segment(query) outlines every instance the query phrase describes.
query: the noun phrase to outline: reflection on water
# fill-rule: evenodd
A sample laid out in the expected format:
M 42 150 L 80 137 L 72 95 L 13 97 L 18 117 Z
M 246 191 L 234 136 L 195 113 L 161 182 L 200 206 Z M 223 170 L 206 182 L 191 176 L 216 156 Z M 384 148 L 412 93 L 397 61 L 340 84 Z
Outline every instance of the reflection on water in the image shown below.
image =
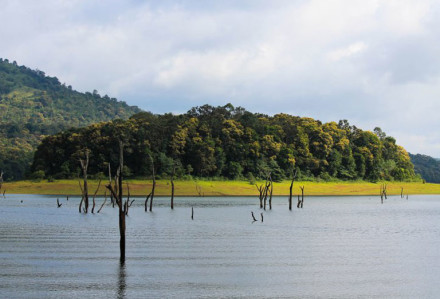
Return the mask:
M 126 272 L 125 263 L 124 261 L 120 261 L 119 265 L 118 282 L 118 289 L 117 298 L 119 299 L 123 299 L 125 298 L 126 280 Z
M 109 204 L 98 214 L 78 214 L 79 198 L 61 199 L 62 207 L 57 209 L 56 197 L 45 196 L 11 195 L 0 201 L 0 298 L 146 298 L 178 298 L 199 297 L 208 298 L 241 297 L 246 298 L 291 297 L 352 298 L 356 297 L 401 298 L 436 298 L 440 291 L 440 198 L 436 196 L 411 196 L 408 201 L 392 196 L 382 205 L 379 197 L 307 197 L 305 208 L 289 211 L 287 198 L 275 198 L 271 211 L 260 211 L 258 198 L 176 198 L 174 211 L 169 208 L 169 199 L 156 199 L 154 213 L 144 213 L 143 201 L 135 201 L 127 218 L 127 243 L 125 264 L 119 262 L 118 212 Z M 191 221 L 191 207 L 197 213 Z M 251 212 L 258 218 L 253 224 Z M 264 214 L 264 222 L 260 222 L 260 212 Z

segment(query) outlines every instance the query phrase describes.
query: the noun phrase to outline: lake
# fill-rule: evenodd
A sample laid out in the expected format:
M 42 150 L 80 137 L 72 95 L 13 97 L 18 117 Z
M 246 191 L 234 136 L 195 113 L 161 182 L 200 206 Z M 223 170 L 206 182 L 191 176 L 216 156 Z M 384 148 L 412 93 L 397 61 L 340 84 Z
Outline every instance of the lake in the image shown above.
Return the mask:
M 144 200 L 138 197 L 130 209 L 127 219 L 127 244 L 125 265 L 119 264 L 119 237 L 117 211 L 107 204 L 99 214 L 78 214 L 79 198 L 59 197 L 63 207 L 57 209 L 56 196 L 8 195 L 0 200 L 0 298 L 7 298 L 269 298 L 438 298 L 440 294 L 440 196 L 409 196 L 408 200 L 392 196 L 381 205 L 379 197 L 306 197 L 303 209 L 288 210 L 287 197 L 276 197 L 271 211 L 260 211 L 258 198 L 175 198 L 175 210 L 169 209 L 169 198 L 156 198 L 153 213 L 144 212 Z M 259 221 L 252 222 L 251 210 Z M 191 220 L 191 207 L 194 207 L 194 220 Z M 264 214 L 264 222 L 260 221 L 260 212 Z M 98 207 L 103 201 L 98 198 Z

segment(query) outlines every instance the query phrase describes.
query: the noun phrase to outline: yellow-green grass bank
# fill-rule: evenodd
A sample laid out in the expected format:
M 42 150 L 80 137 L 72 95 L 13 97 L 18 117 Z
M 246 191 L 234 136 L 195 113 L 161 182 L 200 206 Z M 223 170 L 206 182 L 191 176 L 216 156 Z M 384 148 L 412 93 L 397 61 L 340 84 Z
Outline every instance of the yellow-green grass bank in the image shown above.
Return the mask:
M 258 196 L 258 191 L 255 185 L 253 185 L 246 181 L 175 181 L 175 196 Z M 379 195 L 380 193 L 382 182 L 375 183 L 365 182 L 295 182 L 293 188 L 293 195 L 300 194 L 300 186 L 304 186 L 306 195 Z M 2 194 L 5 189 L 7 194 L 42 194 L 65 195 L 80 195 L 80 188 L 77 180 L 58 180 L 53 182 L 43 181 L 22 181 L 3 183 Z M 387 195 L 400 195 L 403 187 L 403 194 L 440 194 L 440 184 L 435 184 L 416 182 L 387 182 Z M 151 191 L 152 182 L 149 180 L 125 180 L 129 185 L 131 195 L 140 196 L 144 196 Z M 156 196 L 170 196 L 171 192 L 171 185 L 169 180 L 157 180 L 156 188 L 155 192 Z M 274 183 L 273 191 L 276 196 L 289 194 L 290 181 L 285 181 L 278 183 Z M 93 195 L 98 184 L 97 180 L 89 180 L 89 193 Z M 100 188 L 98 195 L 103 195 L 106 189 L 104 185 L 108 182 L 103 181 Z M 255 182 L 258 184 L 264 184 L 264 182 Z M 126 190 L 126 186 L 124 183 L 124 189 Z

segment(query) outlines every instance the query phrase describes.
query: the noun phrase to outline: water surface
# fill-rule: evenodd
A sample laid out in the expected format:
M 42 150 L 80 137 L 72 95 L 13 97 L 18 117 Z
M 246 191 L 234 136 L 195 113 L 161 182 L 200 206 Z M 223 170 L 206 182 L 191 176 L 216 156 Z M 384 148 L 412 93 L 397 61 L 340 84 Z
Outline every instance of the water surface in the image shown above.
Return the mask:
M 169 199 L 157 197 L 153 213 L 145 213 L 142 199 L 136 199 L 127 217 L 127 259 L 124 265 L 119 264 L 119 239 L 117 209 L 107 205 L 99 214 L 78 214 L 79 199 L 59 197 L 63 206 L 57 209 L 56 196 L 11 195 L 0 199 L 0 298 L 191 298 L 195 297 L 208 298 L 271 298 L 438 298 L 440 291 L 440 196 L 410 196 L 408 200 L 392 196 L 382 205 L 379 197 L 306 197 L 303 209 L 288 210 L 286 197 L 275 198 L 272 211 L 261 211 L 256 198 L 176 198 L 174 211 L 169 209 Z M 252 223 L 251 210 L 259 221 Z M 194 207 L 194 220 L 191 220 L 191 207 Z M 264 214 L 264 222 L 260 221 L 260 212 Z

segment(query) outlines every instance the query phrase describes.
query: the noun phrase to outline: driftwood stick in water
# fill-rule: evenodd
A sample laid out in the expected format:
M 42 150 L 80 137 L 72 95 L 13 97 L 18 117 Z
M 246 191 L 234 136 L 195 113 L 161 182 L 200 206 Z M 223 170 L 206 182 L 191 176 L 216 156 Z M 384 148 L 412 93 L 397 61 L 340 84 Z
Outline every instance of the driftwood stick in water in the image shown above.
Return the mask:
M 192 206 L 192 211 L 191 218 L 193 221 L 194 217 L 194 210 Z
M 258 220 L 256 219 L 253 212 L 251 212 L 251 215 L 253 219 L 253 223 L 254 222 Z
M 57 197 L 57 207 L 59 208 L 63 205 L 59 203 L 59 199 Z

